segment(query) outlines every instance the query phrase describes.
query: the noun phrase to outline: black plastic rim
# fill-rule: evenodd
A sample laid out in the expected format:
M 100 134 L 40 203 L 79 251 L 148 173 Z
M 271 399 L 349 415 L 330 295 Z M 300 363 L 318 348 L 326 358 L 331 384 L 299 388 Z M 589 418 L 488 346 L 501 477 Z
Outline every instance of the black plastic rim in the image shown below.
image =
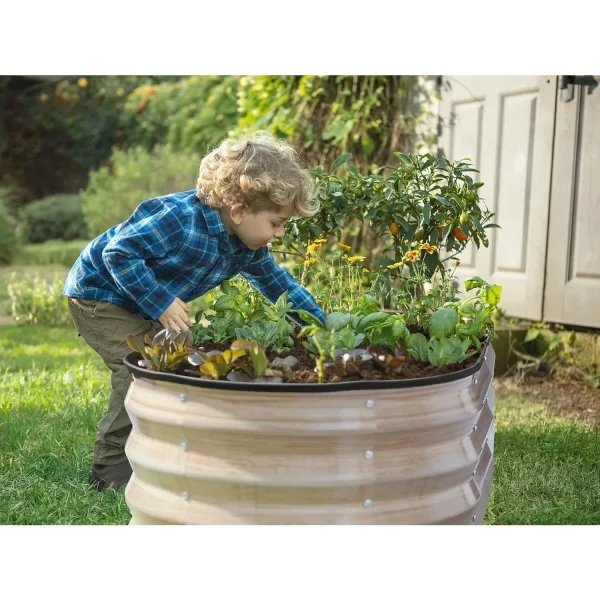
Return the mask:
M 358 390 L 393 389 L 417 387 L 453 382 L 473 375 L 481 369 L 488 344 L 482 344 L 482 351 L 480 357 L 474 365 L 466 369 L 438 376 L 410 379 L 365 381 L 315 384 L 291 383 L 275 383 L 271 384 L 247 382 L 235 382 L 204 379 L 183 375 L 149 370 L 138 366 L 135 362 L 141 357 L 139 353 L 132 352 L 123 359 L 124 364 L 135 377 L 181 384 L 204 388 L 253 392 L 270 391 L 274 392 L 295 393 L 317 392 L 321 393 Z

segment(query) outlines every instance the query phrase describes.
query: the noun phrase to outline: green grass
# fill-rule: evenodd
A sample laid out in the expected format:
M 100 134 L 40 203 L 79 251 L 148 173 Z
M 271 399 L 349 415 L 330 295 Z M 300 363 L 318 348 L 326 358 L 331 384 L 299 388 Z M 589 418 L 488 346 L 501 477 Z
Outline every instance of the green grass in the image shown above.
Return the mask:
M 8 326 L 0 328 L 0 524 L 126 524 L 130 518 L 123 491 L 100 494 L 86 486 L 96 428 L 107 404 L 109 389 L 108 371 L 72 328 L 52 329 L 40 326 Z M 499 524 L 600 524 L 600 436 L 583 425 L 550 416 L 543 407 L 516 398 L 497 401 L 495 455 L 496 467 L 489 506 L 485 522 Z

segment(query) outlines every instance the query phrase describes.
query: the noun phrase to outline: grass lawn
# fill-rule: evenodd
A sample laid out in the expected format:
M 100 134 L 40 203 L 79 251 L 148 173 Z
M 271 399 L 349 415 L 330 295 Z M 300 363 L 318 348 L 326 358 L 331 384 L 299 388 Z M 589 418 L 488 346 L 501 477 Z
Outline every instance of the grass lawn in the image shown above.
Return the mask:
M 130 517 L 122 491 L 100 494 L 86 486 L 96 428 L 106 406 L 109 390 L 108 370 L 71 328 L 55 329 L 39 326 L 11 326 L 0 326 L 0 524 L 126 524 Z M 600 436 L 585 425 L 551 416 L 543 407 L 518 398 L 497 399 L 496 467 L 489 506 L 485 522 L 491 524 L 600 524 Z

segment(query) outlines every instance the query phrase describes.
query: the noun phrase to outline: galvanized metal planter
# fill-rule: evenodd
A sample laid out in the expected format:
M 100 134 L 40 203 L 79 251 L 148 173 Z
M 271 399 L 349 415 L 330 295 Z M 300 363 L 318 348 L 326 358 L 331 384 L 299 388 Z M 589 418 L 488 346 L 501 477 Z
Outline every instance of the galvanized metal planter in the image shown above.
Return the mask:
M 211 381 L 144 370 L 136 366 L 134 353 L 124 361 L 134 376 L 125 404 L 134 426 L 125 450 L 135 472 L 126 490 L 126 499 L 132 514 L 131 524 L 477 524 L 483 521 L 493 475 L 494 403 L 492 382 L 495 356 L 491 343 L 472 368 L 443 376 L 423 379 L 331 384 L 260 384 Z

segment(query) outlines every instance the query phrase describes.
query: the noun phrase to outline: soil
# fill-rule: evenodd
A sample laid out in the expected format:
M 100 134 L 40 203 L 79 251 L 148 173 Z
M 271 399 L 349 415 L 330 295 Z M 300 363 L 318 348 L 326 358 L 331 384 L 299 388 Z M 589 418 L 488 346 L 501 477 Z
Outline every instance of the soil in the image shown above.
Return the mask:
M 333 373 L 326 374 L 325 383 L 333 383 L 359 381 L 375 381 L 412 379 L 437 376 L 455 372 L 468 368 L 477 362 L 480 354 L 476 354 L 463 362 L 440 367 L 436 367 L 428 363 L 424 363 L 407 356 L 400 372 L 393 374 L 384 372 L 367 364 L 361 367 L 360 374 L 350 374 L 343 376 Z M 279 354 L 273 351 L 267 352 L 267 357 L 272 360 L 279 356 L 283 357 L 292 355 L 299 361 L 293 370 L 293 379 L 287 383 L 318 383 L 318 375 L 314 357 L 302 344 L 302 339 L 295 338 L 295 346 L 291 351 Z M 198 348 L 205 352 L 214 350 L 223 351 L 230 347 L 230 343 L 204 343 Z M 196 371 L 191 371 L 189 365 L 185 363 L 176 371 L 181 374 L 200 377 L 200 372 L 196 376 Z
M 600 388 L 590 388 L 584 382 L 575 379 L 559 380 L 546 376 L 529 376 L 522 381 L 516 377 L 503 377 L 494 379 L 494 387 L 495 393 L 499 398 L 511 396 L 519 396 L 544 405 L 551 414 L 572 419 L 576 421 L 591 424 L 594 430 L 600 431 Z

